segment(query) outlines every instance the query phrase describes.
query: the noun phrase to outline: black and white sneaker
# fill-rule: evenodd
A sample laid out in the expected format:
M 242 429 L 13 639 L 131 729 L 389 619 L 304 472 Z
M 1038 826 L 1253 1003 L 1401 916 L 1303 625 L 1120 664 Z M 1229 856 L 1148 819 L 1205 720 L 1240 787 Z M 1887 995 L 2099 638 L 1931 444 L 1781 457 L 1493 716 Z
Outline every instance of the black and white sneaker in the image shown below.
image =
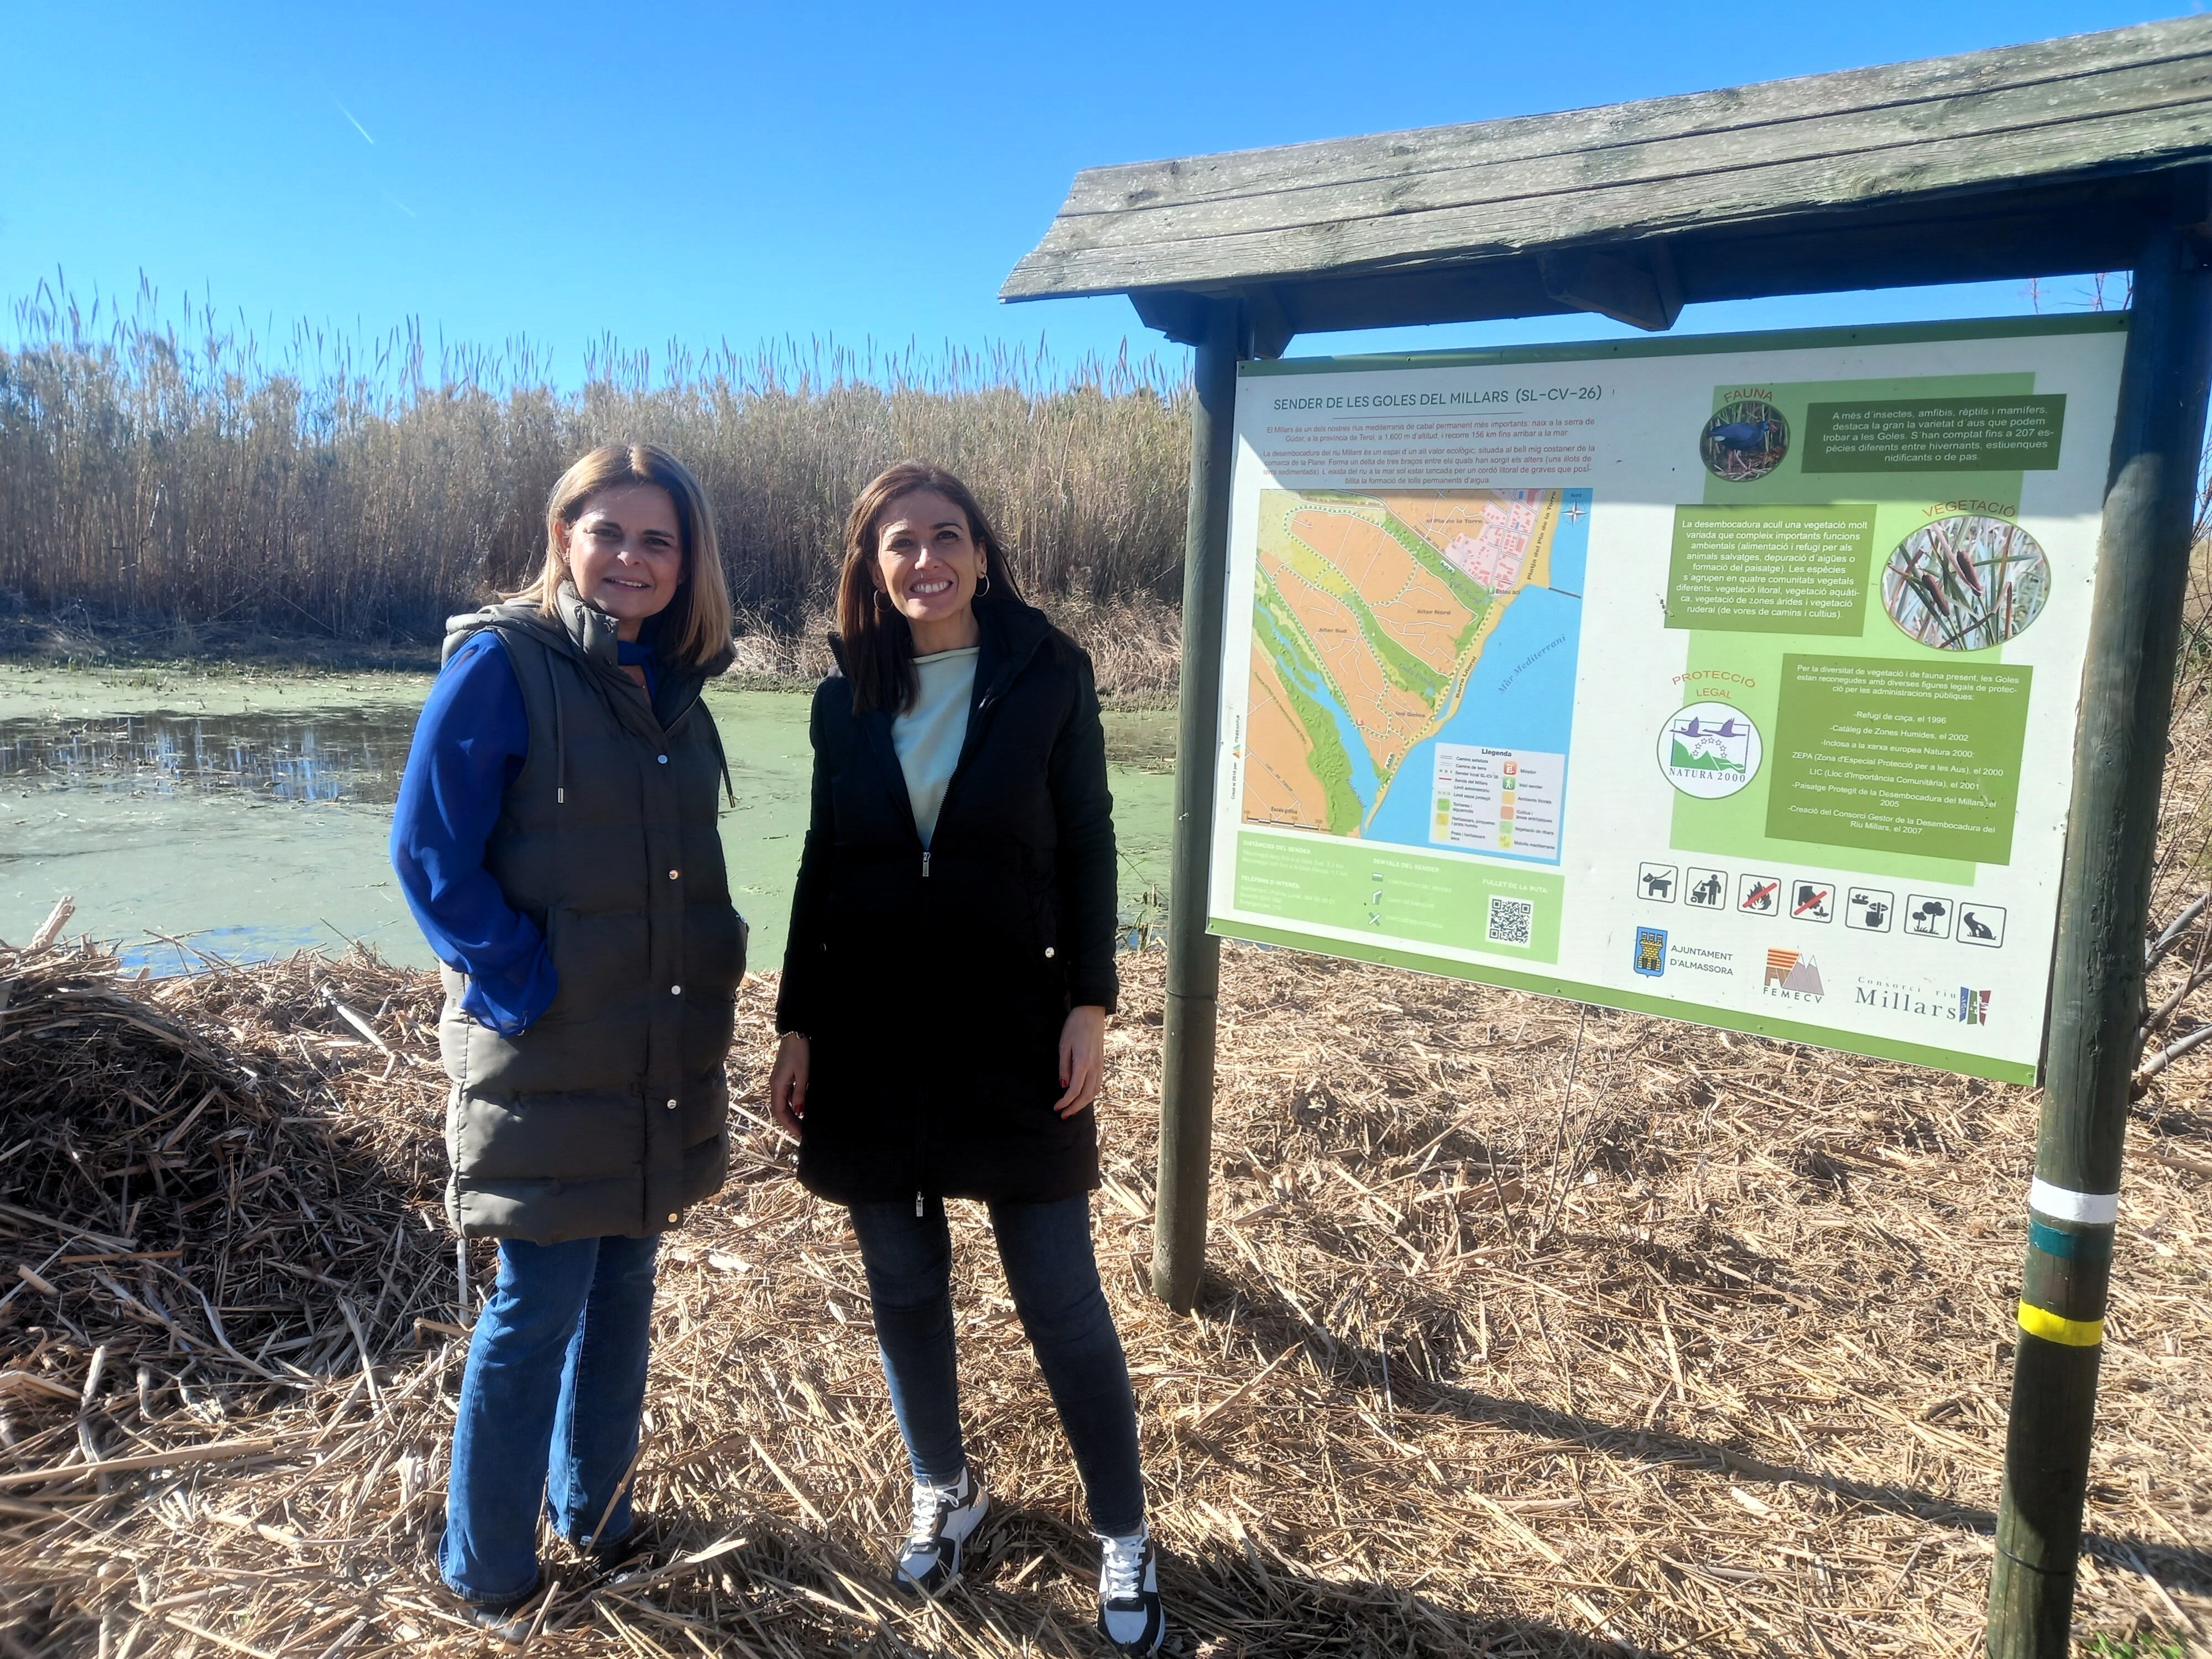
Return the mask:
M 1146 1529 L 1123 1538 L 1101 1536 L 1102 1557 L 1099 1581 L 1099 1631 L 1120 1655 L 1134 1656 L 1152 1655 L 1161 1647 L 1164 1630 L 1164 1611 L 1159 1590 L 1156 1548 Z
M 894 1574 L 896 1581 L 928 1598 L 937 1598 L 951 1587 L 961 1575 L 964 1543 L 976 1529 L 988 1511 L 988 1495 L 969 1470 L 963 1470 L 957 1486 L 941 1486 L 919 1480 L 914 1484 L 910 1528 L 900 1549 Z

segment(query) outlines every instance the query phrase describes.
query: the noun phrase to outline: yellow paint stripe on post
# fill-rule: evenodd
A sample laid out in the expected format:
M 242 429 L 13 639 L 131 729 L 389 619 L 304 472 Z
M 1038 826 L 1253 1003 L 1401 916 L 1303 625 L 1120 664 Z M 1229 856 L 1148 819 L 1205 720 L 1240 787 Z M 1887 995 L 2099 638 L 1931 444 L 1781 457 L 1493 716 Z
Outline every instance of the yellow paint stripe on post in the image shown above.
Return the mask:
M 2047 1340 L 2071 1346 L 2083 1347 L 2100 1346 L 2103 1339 L 2103 1319 L 2082 1321 L 2069 1319 L 2035 1306 L 2023 1300 L 2019 1304 L 2018 1323 L 2022 1330 Z

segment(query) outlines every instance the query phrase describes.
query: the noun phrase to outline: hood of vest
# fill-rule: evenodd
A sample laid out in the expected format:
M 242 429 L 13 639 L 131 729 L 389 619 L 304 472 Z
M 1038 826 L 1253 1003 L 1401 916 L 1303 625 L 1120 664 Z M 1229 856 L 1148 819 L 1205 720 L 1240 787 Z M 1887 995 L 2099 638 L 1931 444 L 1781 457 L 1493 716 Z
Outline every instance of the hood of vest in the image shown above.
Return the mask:
M 564 583 L 556 595 L 558 619 L 546 616 L 533 600 L 513 599 L 447 617 L 441 664 L 471 635 L 486 627 L 513 629 L 528 632 L 545 644 L 580 662 L 620 676 L 617 620 L 584 602 L 571 585 Z M 658 617 L 647 619 L 641 631 L 642 642 L 653 647 L 665 678 L 674 680 L 713 678 L 726 672 L 734 659 L 734 651 L 726 645 L 713 659 L 698 667 L 673 665 L 657 649 Z

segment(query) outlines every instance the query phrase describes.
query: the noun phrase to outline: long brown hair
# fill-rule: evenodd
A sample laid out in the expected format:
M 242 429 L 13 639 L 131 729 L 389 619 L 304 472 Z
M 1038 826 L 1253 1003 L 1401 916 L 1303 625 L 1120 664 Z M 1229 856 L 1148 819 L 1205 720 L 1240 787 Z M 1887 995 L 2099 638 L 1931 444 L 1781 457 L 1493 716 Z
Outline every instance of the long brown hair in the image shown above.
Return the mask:
M 988 576 L 989 594 L 977 602 L 1021 601 L 1010 562 L 987 515 L 964 483 L 940 467 L 910 459 L 886 467 L 863 489 L 848 513 L 836 601 L 836 619 L 856 714 L 884 708 L 896 714 L 908 708 L 918 691 L 912 636 L 908 621 L 881 593 L 872 570 L 878 556 L 878 527 L 891 505 L 902 495 L 932 490 L 953 502 L 967 517 L 971 538 L 982 556 L 981 573 Z
M 543 615 L 558 617 L 557 595 L 562 585 L 574 583 L 567 562 L 568 535 L 592 497 L 608 489 L 631 484 L 653 484 L 667 493 L 678 521 L 683 565 L 678 590 L 666 609 L 653 619 L 653 635 L 659 653 L 672 667 L 704 668 L 729 648 L 733 626 L 732 607 L 720 561 L 713 514 L 702 489 L 690 472 L 665 451 L 651 444 L 615 444 L 595 448 L 568 468 L 554 484 L 546 506 L 546 559 L 533 580 L 508 598 L 535 602 Z

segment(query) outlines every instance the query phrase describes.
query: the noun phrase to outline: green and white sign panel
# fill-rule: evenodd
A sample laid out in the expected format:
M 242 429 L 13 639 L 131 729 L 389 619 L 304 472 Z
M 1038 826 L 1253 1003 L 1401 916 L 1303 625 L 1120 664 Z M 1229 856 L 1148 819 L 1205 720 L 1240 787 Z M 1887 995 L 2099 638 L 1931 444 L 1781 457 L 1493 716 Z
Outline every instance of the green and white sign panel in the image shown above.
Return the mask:
M 2098 529 L 2124 350 L 2124 318 L 2094 316 L 1243 365 L 1239 386 L 1211 909 L 1212 930 L 2026 1083 L 2038 1073 Z

